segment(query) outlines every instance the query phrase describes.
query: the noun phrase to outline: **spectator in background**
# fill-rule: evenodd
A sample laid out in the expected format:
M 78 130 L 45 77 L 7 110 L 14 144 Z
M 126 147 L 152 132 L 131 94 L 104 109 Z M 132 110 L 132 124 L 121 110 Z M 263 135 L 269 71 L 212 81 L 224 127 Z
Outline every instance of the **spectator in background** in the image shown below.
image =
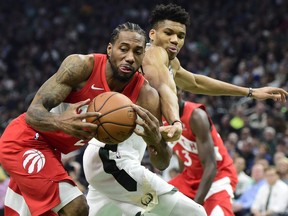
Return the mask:
M 270 164 L 269 163 L 266 159 L 260 158 L 262 159 L 257 159 L 254 164 L 261 164 L 264 168 L 265 171 L 268 167 L 269 169 Z
M 276 143 L 277 145 L 276 139 L 277 141 L 276 136 L 276 132 L 274 128 L 269 126 L 265 127 L 263 132 L 261 141 L 267 146 L 268 151 L 270 155 L 274 155 L 274 154 L 276 151 Z
M 224 142 L 225 146 L 226 147 L 229 154 L 232 158 L 235 158 L 237 153 L 236 152 L 236 148 L 238 140 L 239 139 L 237 133 L 233 132 L 232 132 L 228 134 L 227 138 Z
M 236 157 L 234 160 L 234 165 L 236 168 L 238 176 L 238 181 L 234 195 L 235 195 L 235 199 L 236 199 L 242 195 L 244 191 L 246 191 L 248 187 L 252 184 L 252 178 L 248 175 L 245 173 L 246 163 L 244 158 L 242 157 Z
M 276 162 L 275 166 L 276 164 L 276 169 L 281 180 L 287 184 L 288 186 L 288 158 L 284 157 L 280 159 Z
M 245 140 L 241 140 L 239 141 L 237 146 L 238 148 L 236 149 L 238 154 L 245 159 L 246 166 L 245 168 L 245 172 L 248 174 L 250 174 L 251 169 L 254 163 L 255 155 L 254 156 L 254 151 L 252 143 L 253 138 Z
M 257 101 L 256 104 L 253 109 L 253 113 L 248 117 L 250 127 L 254 136 L 259 136 L 263 131 L 263 130 L 267 125 L 267 118 L 266 107 L 263 101 Z
M 275 167 L 269 167 L 265 172 L 265 177 L 266 181 L 263 185 L 258 191 L 257 193 L 254 201 L 251 208 L 251 212 L 256 216 L 261 216 L 265 215 L 266 216 L 278 214 L 284 214 L 288 207 L 288 187 L 284 182 L 280 180 Z
M 275 166 L 278 161 L 279 160 L 283 158 L 285 158 L 285 156 L 284 152 L 278 151 L 280 152 L 276 152 L 273 157 L 273 163 Z
M 239 198 L 234 200 L 233 203 L 233 209 L 236 216 L 250 216 L 250 209 L 258 191 L 260 187 L 264 184 L 265 180 L 264 175 L 264 167 L 260 164 L 254 164 L 252 168 L 251 173 L 252 183 L 242 194 Z
M 255 155 L 255 161 L 262 159 L 264 159 L 268 161 L 268 164 L 272 165 L 273 161 L 273 157 L 272 156 L 268 151 L 268 146 L 265 144 L 262 143 L 258 146 L 257 151 Z
M 232 117 L 229 122 L 231 127 L 234 132 L 238 133 L 246 126 L 247 118 L 244 113 L 244 107 L 242 106 L 236 106 L 232 114 Z

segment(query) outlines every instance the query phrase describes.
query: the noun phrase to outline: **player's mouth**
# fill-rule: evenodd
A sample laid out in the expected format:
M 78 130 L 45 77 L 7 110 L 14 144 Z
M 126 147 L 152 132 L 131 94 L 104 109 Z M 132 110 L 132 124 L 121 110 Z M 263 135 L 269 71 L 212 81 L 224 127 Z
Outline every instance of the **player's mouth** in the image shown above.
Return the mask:
M 173 53 L 177 53 L 177 51 L 178 51 L 176 47 L 170 47 L 168 48 L 169 52 Z
M 123 65 L 119 67 L 120 71 L 124 73 L 132 73 L 134 71 L 132 66 L 128 65 Z

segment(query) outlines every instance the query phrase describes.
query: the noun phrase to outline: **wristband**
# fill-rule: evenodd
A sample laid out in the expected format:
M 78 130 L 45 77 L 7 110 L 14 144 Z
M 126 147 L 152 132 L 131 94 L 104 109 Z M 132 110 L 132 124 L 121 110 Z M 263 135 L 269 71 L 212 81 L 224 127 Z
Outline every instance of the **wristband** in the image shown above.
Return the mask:
M 181 123 L 181 124 L 183 130 L 183 124 L 180 120 L 176 120 L 172 122 L 171 125 L 173 125 L 177 122 Z
M 253 89 L 250 87 L 249 86 L 249 90 L 247 96 L 247 97 L 251 98 L 253 95 Z

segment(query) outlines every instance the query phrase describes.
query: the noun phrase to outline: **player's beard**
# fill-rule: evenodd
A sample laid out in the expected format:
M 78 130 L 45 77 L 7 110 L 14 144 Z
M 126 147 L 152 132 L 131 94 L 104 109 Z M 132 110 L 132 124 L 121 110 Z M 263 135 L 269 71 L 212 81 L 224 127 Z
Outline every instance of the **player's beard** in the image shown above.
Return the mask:
M 129 76 L 123 76 L 119 75 L 118 68 L 112 63 L 110 58 L 112 57 L 108 57 L 108 60 L 110 64 L 112 70 L 113 78 L 121 82 L 125 83 L 132 79 L 132 78 L 134 75 L 136 71 L 137 70 L 133 71 L 133 73 Z

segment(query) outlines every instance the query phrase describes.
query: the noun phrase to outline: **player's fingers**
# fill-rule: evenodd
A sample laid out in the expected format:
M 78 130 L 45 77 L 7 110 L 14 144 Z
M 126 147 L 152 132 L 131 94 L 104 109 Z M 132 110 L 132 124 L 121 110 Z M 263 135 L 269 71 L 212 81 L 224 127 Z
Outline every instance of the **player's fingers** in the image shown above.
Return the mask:
M 155 126 L 154 124 L 151 124 L 151 122 L 143 120 L 144 119 L 136 119 L 136 124 L 140 125 L 144 130 L 143 134 L 144 133 L 149 134 L 152 132 L 150 131 L 156 131 Z
M 70 105 L 71 107 L 76 108 L 76 109 L 82 107 L 80 106 L 88 105 L 90 103 L 90 99 L 89 98 L 83 101 L 78 102 Z
M 177 128 L 173 127 L 171 128 L 170 129 L 167 135 L 169 136 L 167 137 L 171 137 L 170 138 L 174 136 L 174 135 L 177 130 Z
M 274 94 L 276 95 L 272 95 L 272 99 L 275 101 L 287 102 L 286 101 L 286 96 L 282 94 L 276 94 L 278 95 Z
M 101 113 L 99 112 L 85 112 L 87 113 L 83 113 L 79 114 L 79 118 L 83 118 L 84 120 L 84 118 L 93 117 L 97 117 L 101 116 Z
M 282 93 L 281 96 L 281 101 L 286 102 L 286 100 L 287 94 Z
M 150 120 L 154 121 L 158 120 L 157 121 L 159 120 L 152 114 L 147 110 L 142 107 L 141 107 L 137 105 L 133 104 L 131 105 L 133 108 L 137 113 L 140 117 L 146 121 Z
M 166 132 L 167 134 L 170 130 L 171 126 L 170 125 L 168 126 L 163 126 L 159 127 L 159 131 L 162 132 Z

